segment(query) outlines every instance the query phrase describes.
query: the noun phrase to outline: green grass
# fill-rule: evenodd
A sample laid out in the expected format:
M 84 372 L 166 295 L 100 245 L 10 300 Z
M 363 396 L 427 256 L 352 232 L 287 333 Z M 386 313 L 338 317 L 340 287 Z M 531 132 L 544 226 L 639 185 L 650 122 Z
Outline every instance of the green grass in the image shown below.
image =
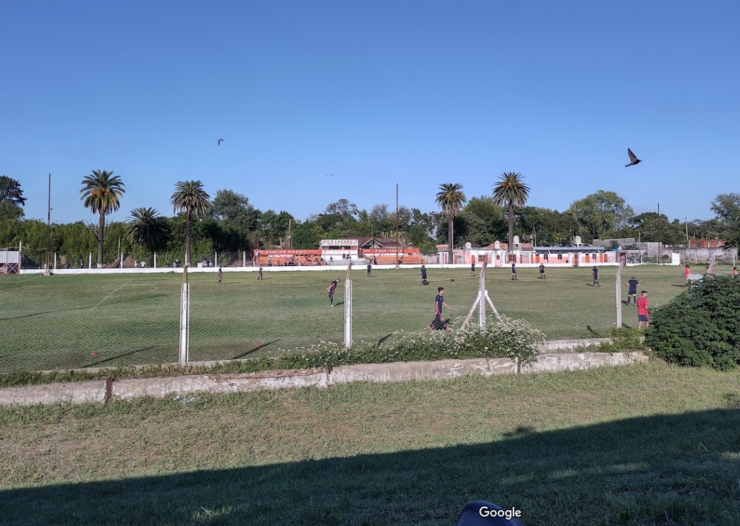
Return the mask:
M 121 274 L 115 275 L 52 276 L 28 275 L 0 277 L 0 373 L 24 370 L 43 370 L 168 363 L 178 361 L 180 274 Z M 257 281 L 255 273 L 226 273 L 223 285 L 216 285 L 216 274 L 191 274 L 191 357 L 192 361 L 273 356 L 324 340 L 342 342 L 345 270 L 333 272 L 265 272 L 265 281 Z M 509 269 L 488 269 L 488 292 L 500 312 L 512 318 L 525 318 L 550 339 L 593 337 L 606 334 L 615 324 L 614 278 L 617 268 L 601 268 L 601 288 L 592 287 L 589 268 L 548 270 L 548 280 L 537 280 L 537 269 L 519 269 L 519 281 L 511 281 Z M 397 331 L 423 331 L 433 316 L 433 300 L 437 286 L 445 286 L 447 302 L 453 306 L 451 328 L 459 327 L 476 297 L 477 283 L 468 270 L 429 270 L 430 286 L 421 286 L 418 269 L 375 270 L 369 279 L 362 268 L 353 273 L 354 341 L 385 342 Z M 650 293 L 652 306 L 665 303 L 682 290 L 682 268 L 644 266 L 625 270 L 624 283 L 634 273 Z M 326 288 L 333 277 L 341 277 L 333 308 L 329 307 Z M 624 307 L 624 323 L 634 325 L 636 315 L 634 307 Z
M 343 385 L 325 389 L 302 389 L 215 396 L 203 394 L 191 403 L 149 399 L 103 405 L 63 405 L 0 409 L 0 525 L 249 525 L 300 524 L 308 526 L 452 525 L 466 501 L 482 499 L 522 510 L 525 525 L 590 526 L 734 526 L 740 523 L 740 374 L 653 364 L 553 374 L 492 377 L 471 376 L 449 381 Z

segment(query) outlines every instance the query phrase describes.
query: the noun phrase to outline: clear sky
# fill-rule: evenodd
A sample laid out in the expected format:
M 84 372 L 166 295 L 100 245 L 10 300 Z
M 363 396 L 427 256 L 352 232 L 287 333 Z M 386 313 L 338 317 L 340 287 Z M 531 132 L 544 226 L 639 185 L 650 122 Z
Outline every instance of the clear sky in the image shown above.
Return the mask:
M 171 216 L 169 200 L 177 180 L 199 179 L 212 196 L 221 188 L 242 192 L 259 209 L 285 210 L 302 219 L 343 197 L 368 210 L 375 203 L 395 204 L 395 184 L 400 183 L 400 204 L 433 212 L 438 184 L 460 182 L 468 197 L 490 194 L 493 183 L 503 171 L 520 171 L 531 188 L 529 204 L 561 210 L 598 189 L 616 191 L 639 213 L 660 207 L 671 218 L 710 218 L 710 203 L 718 193 L 740 192 L 740 2 L 681 0 L 627 1 L 394 0 L 290 1 L 0 1 L 0 174 L 20 180 L 26 197 L 25 217 L 46 219 L 48 173 L 52 172 L 52 221 L 96 220 L 79 199 L 80 181 L 94 169 L 111 170 L 123 178 L 127 191 L 113 220 L 125 220 L 134 207 L 153 207 Z M 628 146 L 644 163 L 626 169 Z

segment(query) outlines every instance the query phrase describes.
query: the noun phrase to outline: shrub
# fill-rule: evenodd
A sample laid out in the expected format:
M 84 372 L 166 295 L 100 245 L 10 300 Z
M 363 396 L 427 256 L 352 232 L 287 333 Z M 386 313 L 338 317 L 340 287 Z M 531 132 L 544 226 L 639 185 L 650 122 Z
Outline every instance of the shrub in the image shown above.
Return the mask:
M 645 343 L 659 356 L 669 362 L 689 366 L 710 366 L 719 370 L 730 370 L 740 362 L 740 280 L 731 276 L 719 276 L 707 275 L 666 305 L 654 310 L 651 317 L 651 326 L 646 335 Z

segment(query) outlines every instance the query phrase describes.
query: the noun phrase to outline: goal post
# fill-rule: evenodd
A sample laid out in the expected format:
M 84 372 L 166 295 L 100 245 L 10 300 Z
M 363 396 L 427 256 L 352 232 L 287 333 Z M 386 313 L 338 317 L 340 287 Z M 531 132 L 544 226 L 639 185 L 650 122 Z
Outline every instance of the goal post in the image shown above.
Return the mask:
M 500 321 L 501 317 L 489 296 L 486 287 L 485 277 L 487 265 L 487 262 L 483 262 L 480 273 L 478 290 L 476 298 L 470 310 L 458 332 L 459 333 L 467 327 L 476 309 L 478 309 L 478 321 L 480 329 L 485 329 L 486 325 L 486 303 L 490 306 L 493 312 Z

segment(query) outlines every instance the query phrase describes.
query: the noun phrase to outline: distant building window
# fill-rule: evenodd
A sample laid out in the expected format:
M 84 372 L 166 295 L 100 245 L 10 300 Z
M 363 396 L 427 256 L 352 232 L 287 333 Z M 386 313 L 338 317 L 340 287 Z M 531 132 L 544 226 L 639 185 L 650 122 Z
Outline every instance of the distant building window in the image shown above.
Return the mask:
M 592 256 L 594 260 L 597 258 L 596 254 L 593 254 Z
M 558 260 L 562 260 L 563 259 L 563 255 L 562 254 L 558 254 Z

